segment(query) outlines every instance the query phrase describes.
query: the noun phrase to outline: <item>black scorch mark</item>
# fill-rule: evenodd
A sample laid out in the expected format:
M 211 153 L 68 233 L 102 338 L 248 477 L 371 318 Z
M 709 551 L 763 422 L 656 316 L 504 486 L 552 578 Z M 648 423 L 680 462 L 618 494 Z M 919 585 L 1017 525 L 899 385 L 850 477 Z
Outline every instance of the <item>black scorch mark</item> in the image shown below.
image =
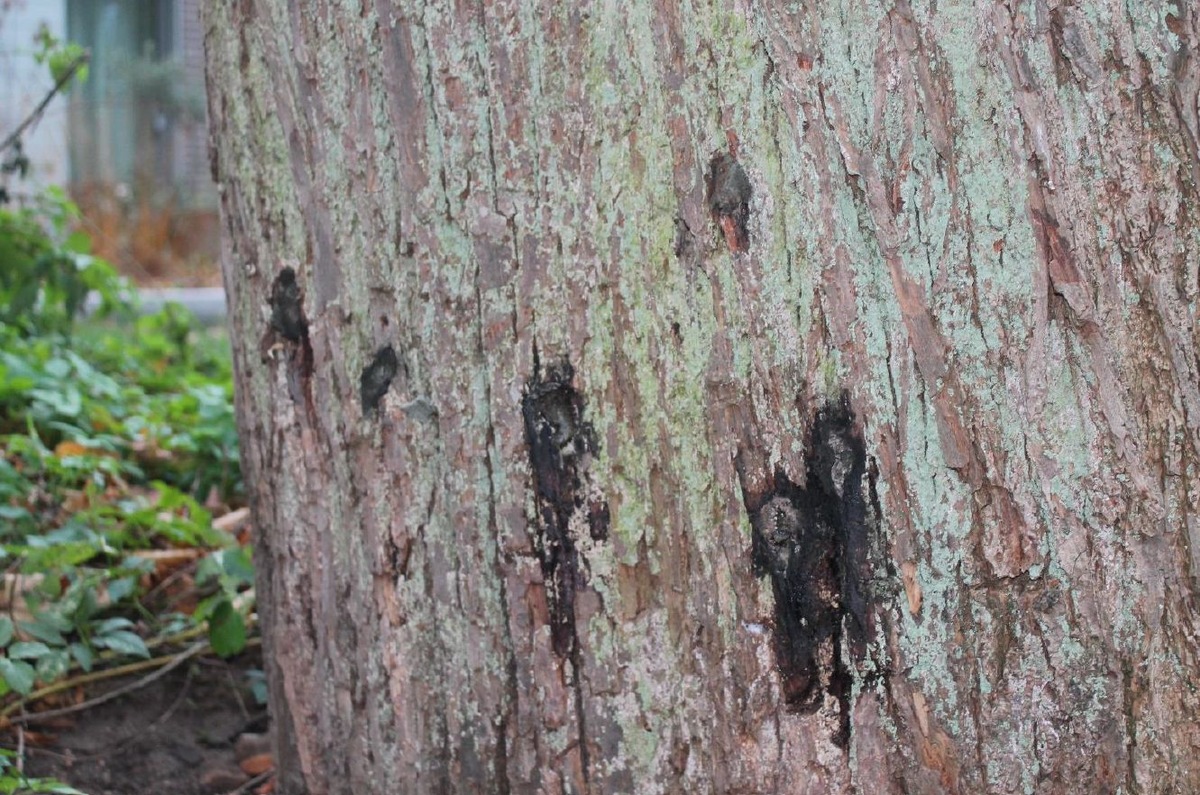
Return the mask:
M 553 646 L 559 656 L 572 657 L 576 649 L 575 596 L 583 582 L 575 529 L 585 525 L 592 540 L 606 540 L 608 531 L 609 509 L 603 498 L 589 492 L 588 465 L 591 457 L 598 449 L 594 428 L 584 419 L 584 399 L 572 383 L 575 369 L 565 360 L 550 366 L 542 373 L 535 354 L 534 374 L 527 383 L 522 401 L 522 412 L 531 466 L 537 511 L 534 544 L 546 586 Z
M 855 667 L 864 660 L 868 630 L 868 611 L 870 522 L 863 493 L 863 479 L 866 468 L 865 447 L 846 396 L 839 401 L 827 403 L 814 417 L 806 458 L 807 475 L 803 486 L 792 482 L 782 471 L 775 472 L 769 493 L 759 496 L 744 494 L 752 525 L 752 563 L 757 576 L 770 576 L 775 600 L 774 643 L 784 699 L 790 709 L 810 713 L 820 708 L 827 694 L 836 697 L 840 711 L 840 727 L 833 740 L 845 748 L 849 742 L 851 690 Z
M 269 300 L 271 311 L 268 331 L 264 334 L 260 347 L 266 362 L 267 352 L 282 347 L 286 353 L 285 361 L 289 363 L 287 371 L 287 380 L 289 395 L 294 404 L 303 405 L 312 410 L 311 377 L 313 366 L 313 353 L 309 338 L 308 322 L 303 307 L 303 292 L 297 279 L 296 271 L 289 266 L 283 268 L 276 277 L 272 285 Z
M 288 341 L 296 343 L 308 338 L 308 324 L 303 310 L 301 289 L 297 281 L 295 270 L 286 266 L 277 276 L 272 286 L 270 300 L 272 309 L 271 326 Z
M 363 371 L 360 378 L 360 397 L 363 415 L 376 409 L 389 388 L 398 370 L 399 363 L 398 358 L 393 346 L 387 345 L 378 350 L 370 363 Z

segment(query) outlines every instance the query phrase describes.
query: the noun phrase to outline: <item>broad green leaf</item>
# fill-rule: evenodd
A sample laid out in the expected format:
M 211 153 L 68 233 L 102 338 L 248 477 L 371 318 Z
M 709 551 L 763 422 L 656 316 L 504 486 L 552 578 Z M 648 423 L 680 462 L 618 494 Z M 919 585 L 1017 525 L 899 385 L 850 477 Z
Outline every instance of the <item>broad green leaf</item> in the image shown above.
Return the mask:
M 57 608 L 47 610 L 34 612 L 34 617 L 37 622 L 55 629 L 61 632 L 67 632 L 72 630 L 74 626 L 72 621 L 57 611 Z
M 77 606 L 71 612 L 74 621 L 77 625 L 88 621 L 99 609 L 99 605 L 96 593 L 96 585 L 90 582 L 87 587 L 82 589 Z
M 36 594 L 48 598 L 55 599 L 62 595 L 63 589 L 61 578 L 51 576 L 43 579 L 36 587 Z M 45 613 L 38 611 L 38 603 L 27 600 L 35 617 L 40 619 Z M 66 527 L 45 535 L 44 539 L 50 539 L 61 533 L 67 532 Z M 39 539 L 32 537 L 27 540 L 31 546 L 36 546 Z
M 54 627 L 39 621 L 33 622 L 21 621 L 17 623 L 23 632 L 50 645 L 61 646 L 65 644 L 65 640 L 60 631 Z
M 46 373 L 54 379 L 63 379 L 69 376 L 72 368 L 71 363 L 67 357 L 55 357 L 46 361 L 43 367 Z
M 220 576 L 222 570 L 222 566 L 218 557 L 222 552 L 217 552 L 203 558 L 198 562 L 196 570 L 195 579 L 197 585 L 204 585 Z
M 221 556 L 222 566 L 225 574 L 240 583 L 253 584 L 254 578 L 254 571 L 249 548 L 245 547 L 237 547 L 231 549 L 221 550 Z
M 26 662 L 4 658 L 0 658 L 0 674 L 12 689 L 23 695 L 27 695 L 32 691 L 36 676 L 34 668 Z
M 94 625 L 94 632 L 98 635 L 106 635 L 124 629 L 128 629 L 134 626 L 132 621 L 123 617 L 114 617 L 98 622 Z
M 223 658 L 232 656 L 243 650 L 246 644 L 246 630 L 243 618 L 228 601 L 223 601 L 217 606 L 209 620 L 209 639 L 214 651 Z
M 87 645 L 79 642 L 75 642 L 70 644 L 69 648 L 72 655 L 86 673 L 91 671 L 94 659 L 93 653 Z
M 51 650 L 46 644 L 34 641 L 30 642 L 25 641 L 21 641 L 12 644 L 8 650 L 8 656 L 15 659 L 36 659 L 42 657 L 51 653 Z
M 70 658 L 66 650 L 57 650 L 39 658 L 36 664 L 36 671 L 38 679 L 47 683 L 56 681 L 66 675 L 70 664 Z
M 141 637 L 132 632 L 120 630 L 94 638 L 94 645 L 101 645 L 120 653 L 146 658 L 150 656 L 149 651 Z
M 15 633 L 15 628 L 12 619 L 3 615 L 0 619 L 0 647 L 7 646 L 11 641 Z
M 77 417 L 82 410 L 83 402 L 82 395 L 79 390 L 72 386 L 66 385 L 57 385 L 54 390 L 42 388 L 32 390 L 28 393 L 32 400 L 45 406 L 61 416 L 73 418 Z
M 58 601 L 55 607 L 55 612 L 63 616 L 71 615 L 75 613 L 79 605 L 82 596 L 82 592 L 86 586 L 77 582 L 70 585 Z M 60 631 L 66 631 L 73 627 L 73 623 L 65 627 L 60 627 Z
M 116 603 L 122 601 L 133 593 L 137 586 L 136 581 L 131 577 L 125 577 L 109 581 L 107 588 L 108 594 L 112 602 Z
M 218 606 L 229 601 L 229 596 L 222 592 L 218 592 L 200 600 L 197 604 L 192 613 L 192 619 L 198 622 L 208 621 L 215 611 Z

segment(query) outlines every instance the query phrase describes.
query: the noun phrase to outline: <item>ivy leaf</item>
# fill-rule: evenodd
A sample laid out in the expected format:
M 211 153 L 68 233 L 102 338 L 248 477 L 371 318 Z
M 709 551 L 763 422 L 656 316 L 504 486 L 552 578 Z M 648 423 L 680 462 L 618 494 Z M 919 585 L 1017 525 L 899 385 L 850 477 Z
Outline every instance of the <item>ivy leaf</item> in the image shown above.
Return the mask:
M 112 602 L 120 602 L 132 594 L 136 588 L 136 581 L 130 576 L 110 581 L 107 588 L 109 597 Z
M 38 679 L 44 682 L 52 682 L 61 678 L 67 673 L 70 663 L 70 658 L 66 650 L 55 650 L 39 658 L 36 665 L 36 672 Z
M 245 647 L 247 638 L 245 625 L 242 616 L 233 607 L 229 601 L 222 601 L 213 612 L 209 619 L 209 639 L 214 651 L 223 658 L 227 658 L 241 652 Z
M 85 644 L 79 642 L 75 642 L 70 644 L 69 648 L 72 655 L 85 672 L 91 672 L 94 658 L 91 649 Z
M 51 650 L 46 644 L 34 641 L 35 642 L 18 642 L 13 644 L 8 650 L 8 656 L 15 659 L 36 659 L 44 656 L 50 654 Z
M 132 621 L 127 618 L 121 617 L 114 617 L 98 622 L 94 628 L 95 633 L 101 635 L 107 635 L 115 632 L 119 630 L 129 629 L 134 626 Z
M 30 622 L 24 621 L 18 622 L 21 629 L 29 635 L 48 644 L 60 646 L 66 642 L 61 633 L 58 629 L 39 620 L 40 621 Z
M 149 651 L 141 637 L 132 632 L 124 630 L 120 630 L 94 638 L 95 645 L 101 645 L 119 653 L 149 658 Z
M 0 674 L 11 688 L 22 695 L 27 695 L 32 691 L 36 676 L 34 668 L 26 662 L 4 658 L 0 658 Z

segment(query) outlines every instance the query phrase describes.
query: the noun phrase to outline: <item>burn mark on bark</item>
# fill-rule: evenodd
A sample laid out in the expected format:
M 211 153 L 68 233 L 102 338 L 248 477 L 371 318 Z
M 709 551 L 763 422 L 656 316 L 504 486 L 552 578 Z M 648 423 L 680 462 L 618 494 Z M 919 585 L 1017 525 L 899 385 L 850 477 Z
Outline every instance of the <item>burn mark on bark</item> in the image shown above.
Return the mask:
M 370 363 L 363 371 L 360 378 L 360 397 L 362 409 L 364 415 L 376 409 L 389 388 L 398 370 L 399 363 L 394 348 L 390 345 L 386 345 L 378 350 Z
M 574 369 L 566 358 L 547 367 L 543 374 L 535 346 L 533 374 L 527 382 L 521 406 L 533 479 L 536 513 L 533 546 L 538 557 L 546 589 L 552 646 L 557 655 L 570 663 L 578 733 L 578 745 L 585 788 L 590 780 L 590 749 L 582 673 L 583 661 L 576 624 L 575 605 L 577 592 L 584 584 L 584 562 L 579 551 L 585 527 L 592 541 L 607 540 L 609 525 L 609 509 L 606 501 L 592 482 L 588 472 L 591 457 L 599 450 L 594 428 L 584 418 L 584 398 L 573 385 Z
M 752 191 L 748 175 L 732 153 L 719 153 L 711 160 L 706 182 L 708 204 L 713 218 L 719 227 L 730 250 L 735 253 L 747 251 L 749 244 L 749 207 Z
M 303 292 L 298 282 L 295 270 L 289 266 L 281 270 L 272 284 L 270 297 L 271 315 L 268 331 L 264 334 L 260 347 L 264 362 L 268 360 L 268 352 L 281 347 L 288 352 L 290 365 L 287 374 L 289 394 L 294 404 L 303 405 L 312 414 L 313 408 L 310 382 L 313 365 L 313 353 L 309 338 L 308 323 L 303 306 Z
M 302 307 L 302 292 L 296 278 L 295 269 L 286 266 L 277 276 L 272 286 L 270 301 L 272 309 L 271 326 L 288 341 L 298 343 L 308 338 L 308 324 Z
M 592 540 L 607 540 L 610 513 L 606 501 L 591 492 L 587 470 L 591 457 L 598 449 L 594 428 L 584 419 L 584 399 L 572 384 L 574 369 L 566 359 L 548 367 L 543 374 L 535 353 L 534 373 L 527 383 L 522 402 L 522 411 L 533 479 L 537 514 L 534 544 L 546 585 L 553 646 L 558 655 L 571 658 L 576 650 L 575 595 L 583 581 L 577 542 L 585 524 Z
M 862 490 L 866 464 L 865 447 L 846 396 L 820 408 L 812 424 L 806 457 L 806 478 L 803 484 L 794 483 L 778 469 L 766 494 L 743 494 L 752 525 L 752 561 L 756 576 L 770 575 L 775 599 L 774 642 L 784 698 L 789 708 L 801 712 L 815 712 L 830 694 L 839 702 L 840 726 L 832 739 L 842 748 L 848 745 L 850 729 L 850 698 L 854 672 L 864 660 L 867 642 L 870 574 L 868 505 Z

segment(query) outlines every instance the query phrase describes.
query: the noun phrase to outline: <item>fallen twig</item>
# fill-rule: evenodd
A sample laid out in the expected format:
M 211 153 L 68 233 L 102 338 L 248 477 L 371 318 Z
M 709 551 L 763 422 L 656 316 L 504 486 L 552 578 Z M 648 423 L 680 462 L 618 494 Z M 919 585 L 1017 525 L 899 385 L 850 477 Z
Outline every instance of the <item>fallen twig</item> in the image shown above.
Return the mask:
M 60 682 L 42 689 L 0 711 L 0 718 L 10 724 L 42 721 L 84 711 L 139 689 L 161 678 L 184 662 L 209 648 L 209 641 L 201 641 L 181 652 L 101 671 L 94 672 Z M 127 685 L 98 697 L 68 707 L 40 712 L 17 715 L 12 714 L 29 704 L 54 693 L 79 685 L 130 674 L 159 666 L 158 670 Z
M 49 719 L 84 711 L 141 688 L 161 678 L 184 662 L 210 649 L 210 643 L 205 639 L 174 655 L 165 655 L 112 668 L 84 674 L 49 685 L 10 705 L 0 711 L 0 727 Z M 50 695 L 82 685 L 132 674 L 157 667 L 158 670 L 138 680 L 111 692 L 69 707 L 13 716 L 15 712 Z M 261 638 L 256 637 L 247 640 L 245 648 L 252 648 L 261 645 Z
M 224 794 L 226 795 L 241 795 L 258 785 L 268 780 L 275 772 L 274 767 L 261 773 L 253 777 L 235 789 Z

